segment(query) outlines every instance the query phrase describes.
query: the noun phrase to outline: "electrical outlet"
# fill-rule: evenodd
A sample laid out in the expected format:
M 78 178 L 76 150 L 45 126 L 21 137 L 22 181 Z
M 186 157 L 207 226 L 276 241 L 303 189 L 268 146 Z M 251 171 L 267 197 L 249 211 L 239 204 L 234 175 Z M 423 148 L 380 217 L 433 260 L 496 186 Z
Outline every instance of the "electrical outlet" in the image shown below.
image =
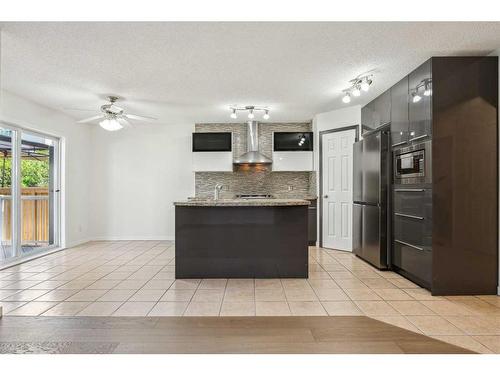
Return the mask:
M 292 185 L 288 185 L 288 191 L 293 191 L 293 186 Z

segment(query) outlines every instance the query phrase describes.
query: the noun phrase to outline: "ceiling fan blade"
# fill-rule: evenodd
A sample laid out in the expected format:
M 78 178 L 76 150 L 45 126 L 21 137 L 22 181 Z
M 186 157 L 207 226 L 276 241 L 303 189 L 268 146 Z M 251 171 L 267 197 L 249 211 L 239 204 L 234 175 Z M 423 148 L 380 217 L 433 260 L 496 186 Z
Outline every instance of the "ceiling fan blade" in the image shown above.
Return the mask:
M 77 121 L 77 123 L 86 123 L 94 121 L 99 119 L 104 118 L 104 115 L 97 115 L 95 116 L 94 116 Z
M 124 116 L 130 119 L 142 121 L 154 121 L 158 119 L 156 118 L 155 118 L 147 116 L 143 116 L 132 114 L 125 114 Z
M 127 128 L 131 128 L 132 126 L 133 125 L 129 122 L 123 117 L 119 117 L 118 119 L 117 117 L 117 121 L 122 125 Z
M 70 108 L 66 107 L 61 109 L 65 110 L 74 111 L 91 112 L 96 112 L 96 110 L 94 109 L 90 109 L 74 108 Z

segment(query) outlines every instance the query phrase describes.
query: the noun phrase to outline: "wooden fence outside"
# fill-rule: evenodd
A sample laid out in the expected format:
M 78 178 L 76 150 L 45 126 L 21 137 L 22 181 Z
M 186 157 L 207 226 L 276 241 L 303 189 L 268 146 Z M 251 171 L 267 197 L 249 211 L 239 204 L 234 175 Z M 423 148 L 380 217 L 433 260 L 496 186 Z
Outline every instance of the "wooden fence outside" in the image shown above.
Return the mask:
M 22 199 L 21 210 L 22 237 L 21 238 L 22 244 L 27 244 L 48 243 L 49 239 L 49 209 L 48 188 L 40 187 L 34 187 L 30 188 L 22 188 L 21 191 L 22 196 L 41 197 L 46 197 L 46 199 Z M 11 196 L 11 188 L 0 188 L 0 195 L 5 197 L 0 200 L 2 212 L 2 238 L 2 242 L 9 241 L 12 239 L 12 199 L 4 196 Z

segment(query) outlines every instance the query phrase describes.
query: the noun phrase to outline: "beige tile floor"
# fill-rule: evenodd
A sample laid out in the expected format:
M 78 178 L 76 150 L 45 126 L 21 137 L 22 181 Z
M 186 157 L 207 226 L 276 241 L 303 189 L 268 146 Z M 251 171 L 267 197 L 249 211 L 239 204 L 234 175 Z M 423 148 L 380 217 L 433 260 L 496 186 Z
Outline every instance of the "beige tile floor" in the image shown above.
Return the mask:
M 309 279 L 228 279 L 174 280 L 174 243 L 166 241 L 112 241 L 89 243 L 0 271 L 0 301 L 5 315 L 39 316 L 211 316 L 366 315 L 385 322 L 483 353 L 500 353 L 500 296 L 437 297 L 393 272 L 377 270 L 349 253 L 333 250 L 311 247 Z

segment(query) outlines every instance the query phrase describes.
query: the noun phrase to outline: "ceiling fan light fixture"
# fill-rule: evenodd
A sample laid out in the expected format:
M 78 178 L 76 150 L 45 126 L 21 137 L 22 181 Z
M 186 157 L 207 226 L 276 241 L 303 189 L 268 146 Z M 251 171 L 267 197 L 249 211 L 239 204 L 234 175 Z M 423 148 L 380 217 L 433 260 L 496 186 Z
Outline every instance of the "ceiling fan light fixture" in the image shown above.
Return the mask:
M 265 120 L 268 120 L 270 118 L 269 111 L 270 110 L 265 110 L 265 112 L 263 116 L 264 121 Z
M 232 114 L 231 112 L 230 116 L 232 119 L 236 119 L 237 117 L 236 109 L 234 108 L 232 108 Z
M 123 128 L 123 126 L 116 118 L 112 118 L 108 119 L 108 118 L 99 122 L 99 125 L 104 129 L 108 131 L 115 131 L 119 130 Z

